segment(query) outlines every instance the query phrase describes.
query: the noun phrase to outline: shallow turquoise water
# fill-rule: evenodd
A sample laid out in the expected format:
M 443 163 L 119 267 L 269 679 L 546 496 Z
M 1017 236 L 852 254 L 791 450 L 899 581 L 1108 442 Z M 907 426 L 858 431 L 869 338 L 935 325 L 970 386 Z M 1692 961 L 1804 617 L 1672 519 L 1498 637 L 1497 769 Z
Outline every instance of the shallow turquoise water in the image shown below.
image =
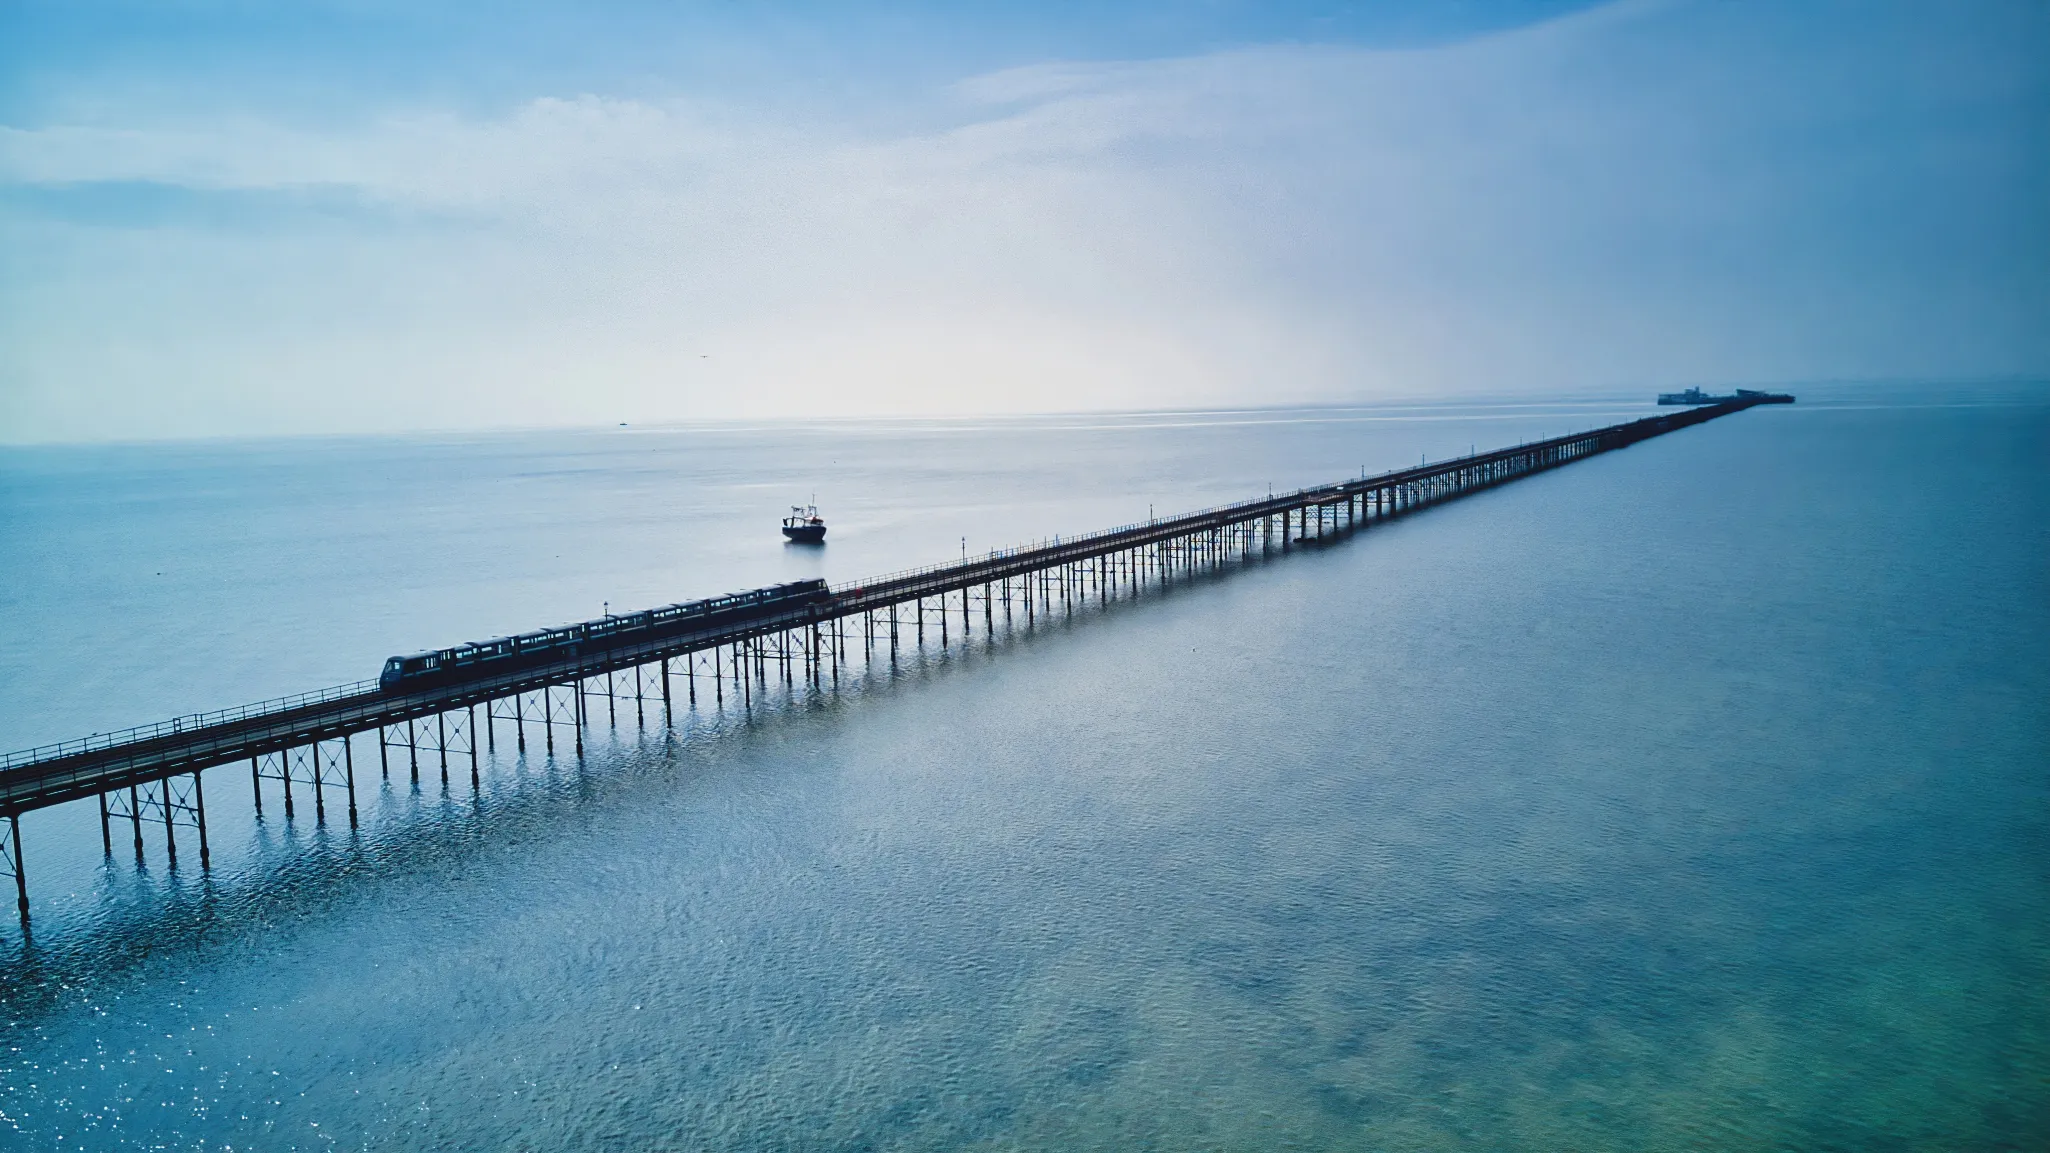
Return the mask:
M 1532 479 L 1319 549 L 924 658 L 776 708 L 601 732 L 583 762 L 500 754 L 474 797 L 463 778 L 372 786 L 363 829 L 250 819 L 246 776 L 208 774 L 215 870 L 101 858 L 95 811 L 77 805 L 24 820 L 37 913 L 32 940 L 0 940 L 0 1106 L 20 1148 L 2038 1148 L 2050 1140 L 2050 410 L 2040 396 L 1902 390 L 1748 413 Z M 368 675 L 386 652 L 654 602 L 816 570 L 835 580 L 993 545 L 1435 456 L 1631 415 L 1599 402 L 1581 406 L 585 434 L 6 453 L 4 697 L 9 746 Z M 766 545 L 753 526 L 816 487 L 836 532 L 823 557 Z

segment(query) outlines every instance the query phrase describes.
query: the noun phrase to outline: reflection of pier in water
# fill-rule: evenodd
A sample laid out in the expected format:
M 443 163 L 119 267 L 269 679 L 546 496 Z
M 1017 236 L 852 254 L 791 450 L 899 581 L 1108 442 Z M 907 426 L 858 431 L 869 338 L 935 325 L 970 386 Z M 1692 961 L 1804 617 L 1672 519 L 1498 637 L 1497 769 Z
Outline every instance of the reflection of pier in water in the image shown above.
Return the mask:
M 275 782 L 287 821 L 310 801 L 316 822 L 325 822 L 330 793 L 355 826 L 357 769 L 405 773 L 417 784 L 424 757 L 446 786 L 452 765 L 479 787 L 482 756 L 504 738 L 524 753 L 531 738 L 552 756 L 559 742 L 580 757 L 596 700 L 612 724 L 625 704 L 644 725 L 651 710 L 671 726 L 678 708 L 752 709 L 773 683 L 837 688 L 844 671 L 896 662 L 903 648 L 967 641 L 979 624 L 986 638 L 1086 602 L 1128 598 L 1196 572 L 1317 542 L 1462 495 L 1752 407 L 1791 398 L 1747 397 L 1537 442 L 870 579 L 811 602 L 691 632 L 588 650 L 550 663 L 428 688 L 387 690 L 366 682 L 10 754 L 0 762 L 0 873 L 13 875 L 22 917 L 29 913 L 18 816 L 26 811 L 97 796 L 105 851 L 111 855 L 117 821 L 142 857 L 144 824 L 161 826 L 171 866 L 177 865 L 177 829 L 193 830 L 202 870 L 209 866 L 202 771 L 246 762 L 260 817 L 266 781 Z

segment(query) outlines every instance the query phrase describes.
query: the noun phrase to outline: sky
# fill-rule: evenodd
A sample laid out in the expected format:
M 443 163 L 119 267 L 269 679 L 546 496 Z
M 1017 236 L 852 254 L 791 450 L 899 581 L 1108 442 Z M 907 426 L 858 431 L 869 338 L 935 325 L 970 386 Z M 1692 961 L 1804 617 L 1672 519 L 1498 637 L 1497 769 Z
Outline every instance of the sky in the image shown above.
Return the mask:
M 1580 395 L 1828 380 L 2050 379 L 2050 11 L 2042 0 L 1384 0 L 1356 3 L 610 3 L 353 0 L 0 0 L 0 442 L 26 443 L 783 417 L 1218 407 L 1428 397 Z

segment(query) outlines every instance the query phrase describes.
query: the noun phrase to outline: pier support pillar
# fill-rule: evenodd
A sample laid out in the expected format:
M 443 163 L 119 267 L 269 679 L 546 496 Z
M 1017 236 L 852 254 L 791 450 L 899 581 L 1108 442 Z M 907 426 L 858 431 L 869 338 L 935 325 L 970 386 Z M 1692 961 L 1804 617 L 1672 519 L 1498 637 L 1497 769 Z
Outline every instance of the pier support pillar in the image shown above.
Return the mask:
M 175 869 L 177 864 L 173 814 L 172 786 L 169 777 L 159 782 L 161 803 L 167 840 L 167 856 L 169 868 Z
M 131 785 L 128 791 L 129 809 L 133 830 L 133 842 L 138 863 L 144 860 L 140 800 L 137 788 Z
M 210 856 L 200 771 L 195 771 L 192 775 L 192 783 L 194 812 L 200 850 L 200 863 L 203 871 L 210 871 Z
M 29 904 L 25 879 L 18 814 L 10 814 L 7 819 L 8 832 L 6 849 L 16 883 L 18 912 L 25 927 L 29 917 Z
M 358 813 L 353 766 L 353 743 L 351 738 L 344 737 L 344 758 L 349 820 L 352 829 L 358 828 Z

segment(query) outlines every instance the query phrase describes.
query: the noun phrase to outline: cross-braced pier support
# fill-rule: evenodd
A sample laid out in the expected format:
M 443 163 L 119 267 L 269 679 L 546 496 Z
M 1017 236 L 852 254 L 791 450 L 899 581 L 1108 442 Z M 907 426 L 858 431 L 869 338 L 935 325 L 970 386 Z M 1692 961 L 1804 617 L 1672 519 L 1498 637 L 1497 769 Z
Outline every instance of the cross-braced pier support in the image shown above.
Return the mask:
M 112 856 L 113 824 L 118 819 L 129 823 L 138 864 L 145 859 L 144 827 L 162 825 L 168 864 L 174 870 L 177 865 L 176 829 L 182 825 L 196 831 L 202 870 L 210 868 L 210 848 L 208 840 L 201 775 L 195 772 L 132 785 L 125 789 L 108 791 L 98 795 L 104 853 Z
M 277 781 L 282 787 L 284 815 L 289 822 L 295 815 L 295 784 L 306 788 L 314 802 L 316 823 L 325 823 L 325 794 L 329 788 L 341 790 L 346 798 L 347 814 L 351 828 L 357 827 L 359 822 L 353 761 L 353 741 L 345 737 L 251 758 L 250 765 L 255 812 L 260 819 L 263 814 L 263 780 Z

